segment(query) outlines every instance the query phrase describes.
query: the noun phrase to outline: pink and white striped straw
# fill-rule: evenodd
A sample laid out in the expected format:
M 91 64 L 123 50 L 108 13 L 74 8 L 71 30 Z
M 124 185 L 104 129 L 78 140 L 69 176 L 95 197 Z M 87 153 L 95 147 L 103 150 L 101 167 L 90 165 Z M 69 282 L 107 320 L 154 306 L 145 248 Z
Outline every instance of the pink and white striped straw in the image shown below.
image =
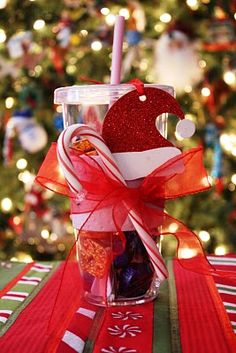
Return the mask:
M 70 157 L 70 145 L 73 137 L 78 136 L 88 139 L 93 146 L 95 147 L 103 162 L 107 173 L 111 178 L 113 178 L 120 183 L 127 186 L 125 181 L 109 149 L 106 145 L 102 137 L 93 129 L 86 125 L 74 124 L 65 129 L 59 136 L 57 147 L 58 158 L 60 166 L 71 190 L 77 195 L 81 190 L 81 186 Z M 155 242 L 144 226 L 140 215 L 135 210 L 131 210 L 128 215 L 134 227 L 137 231 L 148 253 L 153 266 L 160 281 L 162 281 L 167 278 L 167 268 Z

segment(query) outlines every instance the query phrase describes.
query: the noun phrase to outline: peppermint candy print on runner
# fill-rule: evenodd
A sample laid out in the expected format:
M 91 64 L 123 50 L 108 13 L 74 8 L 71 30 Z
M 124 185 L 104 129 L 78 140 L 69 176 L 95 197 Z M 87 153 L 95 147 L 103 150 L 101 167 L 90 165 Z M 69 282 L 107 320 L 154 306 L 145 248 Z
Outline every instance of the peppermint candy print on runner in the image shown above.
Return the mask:
M 65 129 L 60 135 L 58 141 L 57 148 L 58 160 L 63 173 L 72 192 L 77 195 L 81 190 L 82 188 L 71 160 L 70 157 L 70 145 L 74 137 L 79 136 L 87 139 L 94 147 L 101 158 L 107 171 L 108 175 L 114 179 L 122 185 L 128 186 L 127 185 L 113 157 L 111 152 L 100 135 L 87 125 L 79 124 L 74 124 Z M 163 259 L 155 242 L 147 230 L 145 229 L 141 218 L 135 210 L 131 210 L 129 213 L 129 217 L 140 237 L 150 257 L 151 262 L 158 277 L 161 281 L 167 278 L 167 269 Z

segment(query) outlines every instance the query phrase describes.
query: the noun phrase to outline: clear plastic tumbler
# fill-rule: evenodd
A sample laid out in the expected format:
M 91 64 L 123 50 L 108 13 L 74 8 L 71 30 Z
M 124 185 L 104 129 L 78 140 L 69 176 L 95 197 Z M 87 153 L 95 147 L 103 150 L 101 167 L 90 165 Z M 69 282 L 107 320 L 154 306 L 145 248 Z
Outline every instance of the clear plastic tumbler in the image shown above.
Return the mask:
M 99 214 L 92 225 L 90 221 L 81 229 L 83 223 L 86 215 L 80 214 L 71 214 L 72 223 L 76 233 L 78 262 L 83 281 L 84 293 L 85 298 L 90 302 L 96 305 L 124 305 L 139 304 L 150 301 L 157 297 L 160 283 L 155 273 L 146 250 L 135 229 L 131 226 L 130 222 L 126 222 L 122 229 L 123 234 L 122 239 L 111 224 L 104 224 L 102 214 Z M 124 84 L 116 85 L 100 84 L 98 85 L 85 85 L 59 88 L 55 90 L 54 102 L 61 105 L 62 109 L 64 128 L 74 124 L 81 123 L 86 124 L 94 128 L 97 132 L 101 133 L 104 118 L 110 106 L 118 99 L 135 88 L 132 84 Z M 167 113 L 163 113 L 156 121 L 156 127 L 164 137 L 167 137 Z M 152 84 L 148 84 L 144 86 L 162 89 L 172 95 L 174 94 L 172 87 Z M 159 237 L 156 237 L 157 241 L 157 246 L 160 246 Z M 107 212 L 107 210 L 102 210 L 99 212 Z M 74 164 L 76 172 L 76 161 Z M 155 233 L 158 234 L 158 228 Z

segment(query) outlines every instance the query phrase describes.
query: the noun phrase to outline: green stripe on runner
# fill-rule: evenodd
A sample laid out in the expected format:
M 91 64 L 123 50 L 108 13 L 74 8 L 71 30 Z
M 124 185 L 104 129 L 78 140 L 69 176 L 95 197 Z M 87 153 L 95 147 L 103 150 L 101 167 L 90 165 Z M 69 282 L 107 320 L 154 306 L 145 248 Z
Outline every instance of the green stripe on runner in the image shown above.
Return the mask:
M 168 279 L 169 285 L 169 304 L 170 312 L 171 332 L 172 352 L 176 353 L 180 353 L 182 352 L 180 340 L 179 322 L 178 313 L 177 293 L 176 292 L 175 279 L 173 269 L 173 261 L 169 260 L 167 264 L 167 266 L 169 274 L 169 281 Z
M 104 308 L 99 308 L 96 313 L 95 317 L 93 320 L 92 326 L 91 328 L 83 350 L 83 353 L 89 353 L 93 352 L 94 345 L 98 335 L 101 329 L 101 327 L 105 321 L 105 316 L 107 312 L 108 311 Z
M 169 304 L 169 291 L 168 282 L 166 281 L 162 283 L 158 297 L 155 301 L 154 306 L 154 311 L 153 334 L 153 353 L 171 353 L 171 343 L 170 339 L 171 333 L 170 321 Z
M 1 290 L 12 280 L 28 265 L 25 263 L 7 262 L 2 262 L 4 261 L 0 262 L 0 290 Z
M 220 292 L 220 290 L 230 292 L 232 293 L 236 293 L 236 287 L 235 289 L 231 288 L 224 287 L 222 286 L 216 285 L 217 288 Z
M 172 267 L 172 262 L 170 259 L 167 264 L 169 273 L 169 279 L 163 283 L 160 288 L 160 292 L 155 302 L 154 307 L 154 314 L 153 337 L 153 353 L 181 353 L 180 337 L 179 333 L 178 318 L 177 304 L 175 284 L 173 272 Z
M 236 312 L 236 307 L 229 305 L 225 305 L 224 303 L 225 308 L 228 310 L 230 310 Z
M 29 295 L 23 302 L 4 299 L 0 299 L 0 309 L 11 310 L 13 311 L 6 323 L 2 325 L 0 324 L 0 337 L 4 335 L 5 333 L 11 326 L 14 323 L 18 316 L 34 298 L 46 283 L 48 280 L 56 270 L 58 267 L 60 263 L 59 262 L 56 262 L 49 264 L 52 265 L 52 269 L 50 269 L 50 272 L 44 272 L 43 275 L 42 280 L 38 285 L 33 288 L 32 287 L 32 286 L 25 285 L 24 290 L 21 286 L 21 288 L 23 292 L 27 292 Z M 17 291 L 16 288 L 19 288 L 20 284 L 17 284 L 11 288 L 11 291 Z M 35 272 L 31 270 L 24 275 L 28 276 L 29 273 L 34 274 L 35 276 Z M 38 277 L 38 272 L 37 275 Z

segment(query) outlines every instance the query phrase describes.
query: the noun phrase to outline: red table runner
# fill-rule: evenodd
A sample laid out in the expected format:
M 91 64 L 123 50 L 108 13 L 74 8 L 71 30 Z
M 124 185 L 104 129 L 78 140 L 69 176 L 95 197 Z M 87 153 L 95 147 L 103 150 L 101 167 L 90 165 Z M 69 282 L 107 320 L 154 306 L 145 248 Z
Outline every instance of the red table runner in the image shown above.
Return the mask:
M 104 309 L 82 302 L 76 310 L 76 296 L 72 289 L 70 311 L 74 310 L 72 321 L 64 320 L 61 324 L 61 337 L 57 346 L 50 350 L 46 345 L 48 337 L 47 325 L 58 288 L 58 278 L 60 278 L 61 264 L 57 270 L 56 266 L 47 264 L 49 270 L 43 281 L 42 271 L 40 276 L 36 276 L 32 269 L 43 269 L 43 264 L 26 268 L 20 268 L 14 272 L 2 289 L 0 281 L 0 353 L 7 353 L 112 353 L 217 353 L 231 353 L 236 352 L 236 338 L 235 334 L 236 326 L 236 281 L 219 278 L 214 280 L 209 276 L 199 275 L 185 270 L 175 261 L 168 261 L 170 279 L 163 284 L 158 298 L 155 302 L 137 306 L 115 307 Z M 236 270 L 236 256 L 220 257 L 213 256 L 208 259 L 218 268 Z M 3 299 L 7 292 L 7 297 L 20 297 L 17 308 L 10 307 L 4 308 L 4 301 L 9 305 L 17 301 L 10 299 Z M 37 288 L 37 278 L 41 278 L 41 289 Z M 31 289 L 20 291 L 21 285 Z M 18 293 L 26 293 L 24 298 Z M 25 284 L 28 280 L 32 284 Z M 14 321 L 10 318 L 14 315 Z M 29 301 L 23 305 L 25 300 Z

